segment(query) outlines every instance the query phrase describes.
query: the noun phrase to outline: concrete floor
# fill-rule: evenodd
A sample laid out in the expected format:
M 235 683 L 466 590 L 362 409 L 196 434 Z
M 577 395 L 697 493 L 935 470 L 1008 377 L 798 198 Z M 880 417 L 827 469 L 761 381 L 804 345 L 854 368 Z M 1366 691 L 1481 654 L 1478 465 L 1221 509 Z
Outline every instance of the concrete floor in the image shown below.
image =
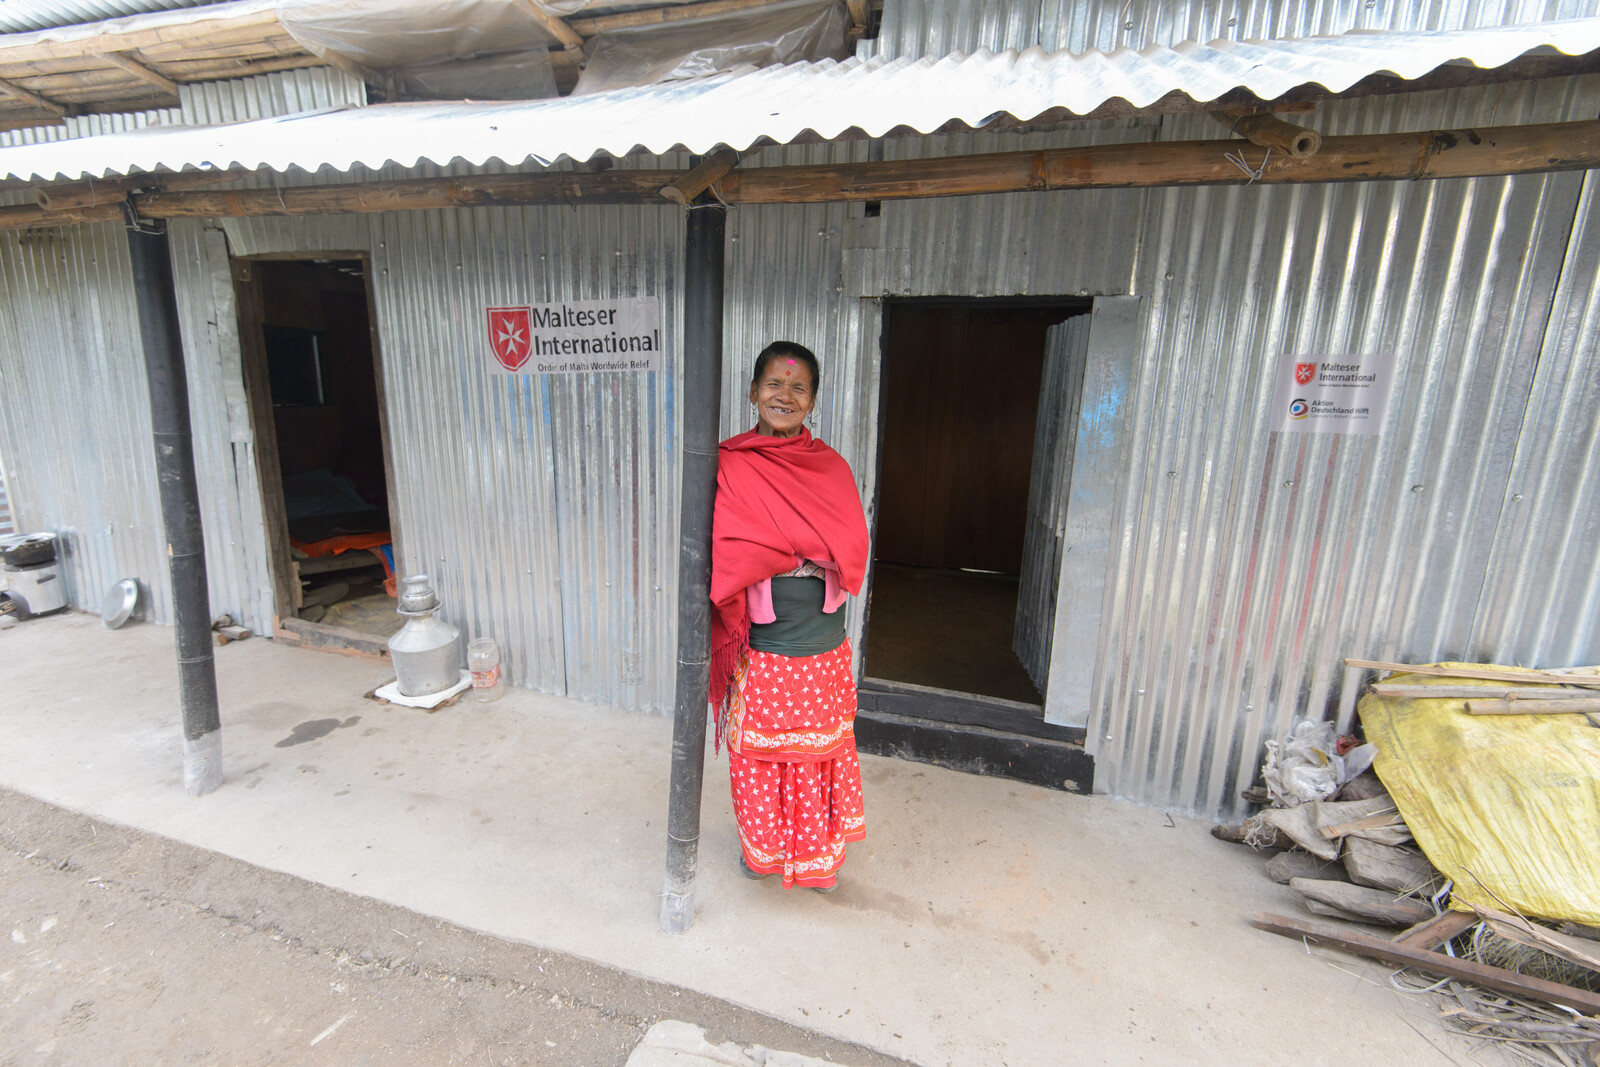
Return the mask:
M 1210 838 L 1207 824 L 1099 797 L 1084 797 L 883 758 L 863 757 L 869 837 L 851 848 L 837 894 L 784 891 L 740 877 L 723 760 L 707 761 L 697 923 L 686 936 L 658 932 L 671 726 L 669 721 L 514 689 L 497 705 L 462 704 L 431 714 L 381 705 L 360 697 L 390 676 L 381 662 L 292 649 L 259 638 L 217 649 L 227 779 L 221 791 L 191 800 L 182 791 L 172 631 L 141 623 L 106 632 L 95 617 L 70 613 L 0 630 L 0 783 L 52 803 L 500 936 L 567 952 L 715 996 L 924 1064 L 1437 1064 L 1500 1061 L 1439 1028 L 1431 1001 L 1393 991 L 1384 968 L 1253 930 L 1246 921 L 1255 908 L 1299 915 L 1290 893 L 1262 875 L 1260 857 Z

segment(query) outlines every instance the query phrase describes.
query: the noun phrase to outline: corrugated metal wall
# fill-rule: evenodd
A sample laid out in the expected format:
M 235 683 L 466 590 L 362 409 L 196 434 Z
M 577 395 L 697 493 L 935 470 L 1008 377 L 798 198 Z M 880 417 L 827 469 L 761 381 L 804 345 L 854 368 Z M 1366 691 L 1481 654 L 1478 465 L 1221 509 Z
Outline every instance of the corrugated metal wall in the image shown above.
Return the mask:
M 10 493 L 19 528 L 65 533 L 66 587 L 73 607 L 98 610 L 103 593 L 120 578 L 135 577 L 148 587 L 144 610 L 156 621 L 171 622 L 170 600 L 151 450 L 147 396 L 127 248 L 122 226 L 110 223 L 0 234 L 0 273 L 7 298 L 0 306 L 0 389 L 29 400 L 0 408 L 0 453 L 11 467 Z M 187 219 L 170 228 L 186 352 L 196 456 L 213 612 L 234 614 L 256 629 L 269 629 L 272 608 L 259 529 L 260 507 L 238 366 L 237 318 L 220 233 Z M 84 136 L 161 122 L 198 123 L 360 102 L 360 81 L 330 68 L 314 68 L 183 88 L 183 109 L 127 115 L 85 116 L 56 131 L 13 131 L 11 136 Z
M 120 225 L 100 225 L 0 234 L 0 290 L 9 295 L 0 308 L 0 389 L 8 398 L 0 410 L 0 454 L 5 457 L 9 490 L 19 531 L 58 533 L 68 601 L 73 607 L 98 610 L 103 594 L 121 578 L 138 578 L 146 591 L 141 610 L 160 621 L 170 621 L 170 599 L 162 543 L 147 395 L 126 241 Z
M 1545 320 L 1564 259 L 1581 176 L 1568 174 L 1454 182 L 1032 194 L 884 204 L 879 219 L 818 207 L 741 208 L 730 222 L 729 355 L 783 334 L 815 346 L 836 382 L 852 383 L 855 421 L 830 416 L 824 387 L 824 434 L 847 454 L 871 497 L 881 297 L 1137 294 L 1145 299 L 1116 564 L 1106 597 L 1091 734 L 1104 789 L 1181 810 L 1223 812 L 1253 776 L 1261 744 L 1303 715 L 1350 714 L 1358 682 L 1338 667 L 1342 656 L 1486 655 L 1508 645 L 1480 639 L 1483 585 L 1546 332 Z M 1280 352 L 1353 352 L 1397 349 L 1402 370 L 1388 432 L 1377 441 L 1335 436 L 1283 438 L 1267 433 L 1267 366 Z M 1600 79 L 1330 104 L 1314 120 L 1328 134 L 1586 118 L 1600 105 Z M 1587 422 L 1550 450 L 1560 467 L 1545 477 L 1571 530 L 1546 553 L 1517 560 L 1562 558 L 1565 574 L 1542 573 L 1544 585 L 1576 586 L 1558 606 L 1566 613 L 1593 611 L 1594 551 L 1579 546 L 1594 503 L 1569 485 L 1592 475 Z M 1214 136 L 1193 119 L 1036 135 L 977 135 L 884 142 L 885 155 L 988 151 L 1099 140 L 1184 139 Z M 1551 620 L 1548 640 L 1524 640 L 1518 658 L 1550 665 L 1600 657 L 1591 619 Z M 1536 398 L 1559 408 L 1553 389 L 1592 389 L 1587 379 L 1546 370 Z M 1592 272 L 1573 284 L 1567 333 L 1585 329 Z M 745 428 L 730 402 L 725 430 Z M 730 361 L 729 397 L 743 397 Z M 836 231 L 846 247 L 824 252 Z
M 677 340 L 682 311 L 677 267 L 682 255 L 683 211 L 649 207 L 491 209 L 374 216 L 371 246 L 405 569 L 433 574 L 449 618 L 468 633 L 495 637 L 504 648 L 514 683 L 625 707 L 664 712 L 672 707 L 678 478 L 675 402 L 680 375 Z M 664 347 L 664 372 L 501 376 L 487 370 L 484 307 L 635 295 L 659 297 Z
M 1586 173 L 1582 197 L 1522 423 L 1523 429 L 1504 494 L 1503 510 L 1480 609 L 1468 644 L 1498 662 L 1537 665 L 1600 662 L 1600 464 L 1600 186 L 1593 171 Z
M 1064 50 L 1076 53 L 1220 40 L 1280 39 L 1368 30 L 1438 30 L 1527 23 L 1600 14 L 1597 0 L 1503 0 L 1481 4 L 1442 0 L 1223 0 L 1094 0 L 886 0 L 879 37 L 859 45 L 864 54 L 916 58 L 987 49 L 994 51 L 1041 46 L 1046 52 Z
M 1091 315 L 1084 313 L 1068 319 L 1048 332 L 1035 426 L 1033 454 L 1013 648 L 1037 689 L 1043 694 L 1050 669 L 1051 648 L 1066 525 L 1068 494 L 1078 427 Z
M 1595 657 L 1594 340 L 1597 230 L 1587 198 L 1569 248 L 1582 175 L 1429 183 L 1032 194 L 882 205 L 882 215 L 828 205 L 736 209 L 729 216 L 724 432 L 746 429 L 749 360 L 779 336 L 809 344 L 825 361 L 818 430 L 850 460 L 869 502 L 874 491 L 883 297 L 1139 294 L 1144 323 L 1130 408 L 1131 452 L 1104 606 L 1091 736 L 1106 789 L 1179 809 L 1222 812 L 1252 776 L 1261 741 L 1284 731 L 1298 714 L 1348 713 L 1356 689 L 1337 666 L 1342 655 L 1507 654 L 1542 665 Z M 676 357 L 682 210 L 665 208 L 503 209 L 220 223 L 233 254 L 352 251 L 370 254 L 397 480 L 403 568 L 434 573 L 452 621 L 503 641 L 514 682 L 628 707 L 662 711 L 671 703 L 677 486 L 676 369 L 657 375 L 494 378 L 482 364 L 484 306 L 639 293 L 660 296 L 669 358 Z M 13 487 L 24 521 L 49 528 L 100 524 L 73 542 L 74 583 L 99 590 L 134 564 L 165 577 L 150 532 L 159 529 L 143 442 L 148 439 L 121 235 L 112 227 L 81 227 L 38 244 L 11 234 L 0 247 L 7 289 L 46 297 L 0 316 L 4 381 L 57 406 L 50 419 L 12 404 L 0 432 L 0 452 L 25 479 Z M 244 598 L 261 582 L 239 417 L 223 270 L 215 231 L 177 228 L 192 393 L 209 400 L 196 425 L 215 583 Z M 1388 432 L 1377 440 L 1268 434 L 1266 368 L 1283 351 L 1328 353 L 1396 349 L 1402 366 Z M 1590 117 L 1600 103 L 1600 78 L 1329 105 L 1314 120 L 1327 134 Z M 973 135 L 767 150 L 758 162 L 806 162 L 1214 135 L 1199 119 L 1112 124 L 1045 135 Z M 73 500 L 78 468 L 100 477 L 72 516 L 29 510 L 29 478 L 42 479 L 38 501 Z M 1515 504 L 1531 517 L 1525 530 L 1501 515 Z

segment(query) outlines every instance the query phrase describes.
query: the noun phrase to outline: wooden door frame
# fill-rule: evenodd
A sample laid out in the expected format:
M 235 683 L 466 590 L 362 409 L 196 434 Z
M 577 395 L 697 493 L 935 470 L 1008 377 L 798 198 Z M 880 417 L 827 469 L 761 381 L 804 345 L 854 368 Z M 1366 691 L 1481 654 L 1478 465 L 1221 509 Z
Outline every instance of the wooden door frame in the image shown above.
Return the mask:
M 373 364 L 382 453 L 387 491 L 391 546 L 398 574 L 401 538 L 397 517 L 396 484 L 382 352 L 379 341 L 376 299 L 368 251 L 295 251 L 229 257 L 239 325 L 242 371 L 255 443 L 258 480 L 262 495 L 262 509 L 267 562 L 274 595 L 273 618 L 275 631 L 283 631 L 282 619 L 293 615 L 300 605 L 300 590 L 291 550 L 264 338 L 264 310 L 259 277 L 254 262 L 312 262 L 320 260 L 360 261 L 367 303 L 369 347 Z

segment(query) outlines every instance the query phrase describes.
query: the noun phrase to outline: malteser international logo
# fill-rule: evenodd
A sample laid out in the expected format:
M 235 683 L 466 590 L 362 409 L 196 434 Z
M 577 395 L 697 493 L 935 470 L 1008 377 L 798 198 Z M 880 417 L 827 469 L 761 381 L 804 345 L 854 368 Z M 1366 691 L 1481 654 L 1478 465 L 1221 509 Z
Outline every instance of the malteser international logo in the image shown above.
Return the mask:
M 492 354 L 507 371 L 518 371 L 528 359 L 531 353 L 530 337 L 531 333 L 530 307 L 491 307 L 486 309 L 489 340 Z
M 1270 407 L 1274 432 L 1311 433 L 1382 434 L 1398 361 L 1395 353 L 1360 353 L 1350 354 L 1303 352 L 1279 354 L 1273 368 L 1273 391 Z

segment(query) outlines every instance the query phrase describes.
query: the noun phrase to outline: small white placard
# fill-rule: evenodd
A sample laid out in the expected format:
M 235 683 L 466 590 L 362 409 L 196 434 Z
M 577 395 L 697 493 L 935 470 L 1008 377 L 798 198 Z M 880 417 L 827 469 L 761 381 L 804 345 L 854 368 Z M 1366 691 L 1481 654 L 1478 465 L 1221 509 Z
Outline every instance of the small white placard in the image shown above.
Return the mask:
M 486 308 L 488 360 L 490 369 L 499 373 L 573 373 L 603 371 L 655 371 L 661 369 L 661 341 L 659 299 L 653 296 L 604 300 L 576 301 L 537 305 Z
M 1281 358 L 1276 370 L 1272 409 L 1272 430 L 1283 432 L 1312 432 L 1362 434 L 1381 434 L 1393 385 L 1395 359 L 1392 354 L 1374 355 L 1286 355 Z

